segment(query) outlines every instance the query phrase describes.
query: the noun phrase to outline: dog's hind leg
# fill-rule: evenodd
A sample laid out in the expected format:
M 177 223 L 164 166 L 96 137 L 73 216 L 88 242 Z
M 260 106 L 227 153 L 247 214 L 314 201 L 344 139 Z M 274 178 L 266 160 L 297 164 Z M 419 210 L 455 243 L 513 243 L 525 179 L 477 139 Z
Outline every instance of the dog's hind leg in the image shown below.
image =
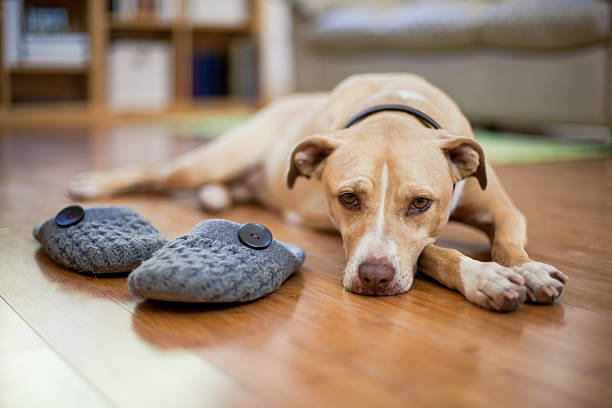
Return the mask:
M 205 211 L 213 213 L 221 211 L 231 207 L 235 203 L 243 203 L 257 201 L 257 192 L 259 184 L 262 182 L 263 174 L 260 167 L 249 169 L 237 179 L 229 183 L 212 183 L 206 184 L 199 189 L 198 194 L 198 198 L 201 205 Z
M 166 162 L 152 165 L 134 166 L 110 170 L 85 172 L 75 177 L 68 188 L 70 195 L 81 198 L 91 198 L 115 194 L 123 191 L 147 188 L 193 188 L 210 183 L 222 183 L 236 178 L 246 170 L 255 167 L 262 162 L 276 135 L 274 118 L 283 114 L 283 104 L 275 103 L 258 113 L 245 124 L 229 131 L 225 134 L 193 151 Z

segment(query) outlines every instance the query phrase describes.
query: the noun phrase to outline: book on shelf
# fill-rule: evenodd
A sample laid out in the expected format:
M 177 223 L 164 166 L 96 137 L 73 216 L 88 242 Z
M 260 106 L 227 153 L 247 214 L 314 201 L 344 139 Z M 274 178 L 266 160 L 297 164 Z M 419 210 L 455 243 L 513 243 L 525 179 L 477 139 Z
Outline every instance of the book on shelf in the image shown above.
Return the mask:
M 114 109 L 161 109 L 167 106 L 172 102 L 174 89 L 174 73 L 172 61 L 172 47 L 168 40 L 141 40 L 125 39 L 111 42 L 107 50 L 106 94 L 109 106 Z
M 5 66 L 10 67 L 16 65 L 19 59 L 19 49 L 21 38 L 21 20 L 22 0 L 3 0 L 3 54 L 3 58 Z
M 25 27 L 27 32 L 38 33 L 61 33 L 70 31 L 70 27 L 68 17 L 68 12 L 65 8 L 57 7 L 29 7 L 25 14 Z
M 241 27 L 247 24 L 249 19 L 249 4 L 248 0 L 225 0 L 221 1 L 215 0 L 189 0 L 186 16 L 193 24 L 205 26 Z
M 42 34 L 26 33 L 23 37 L 21 45 L 21 55 L 19 59 L 19 64 L 27 66 L 56 66 L 79 67 L 86 65 L 89 58 L 89 37 L 84 33 L 70 33 Z
M 217 51 L 209 50 L 200 50 L 194 53 L 192 69 L 193 77 L 192 84 L 194 97 L 210 97 L 227 95 L 228 91 L 228 79 L 227 56 Z
M 79 28 L 69 26 L 68 11 L 61 7 L 30 7 L 24 12 L 22 0 L 4 0 L 4 51 L 5 63 L 7 67 L 24 66 L 83 67 L 89 59 L 90 49 L 89 36 L 84 32 L 72 31 Z
M 160 22 L 168 23 L 175 19 L 180 15 L 181 5 L 181 0 L 108 0 L 107 5 L 107 10 L 114 20 L 119 21 L 142 20 L 156 20 Z
M 229 49 L 229 91 L 230 95 L 243 99 L 255 99 L 258 94 L 258 80 L 257 57 L 256 47 L 252 38 L 236 38 L 230 42 Z
M 198 97 L 232 96 L 242 99 L 255 99 L 258 94 L 258 79 L 256 47 L 253 40 L 248 38 L 238 38 L 231 41 L 227 53 L 217 50 L 210 50 L 202 49 L 195 52 L 193 58 L 193 96 Z
M 192 24 L 228 27 L 243 27 L 249 20 L 249 0 L 187 0 L 185 14 Z M 107 10 L 114 20 L 119 21 L 150 20 L 156 20 L 164 22 L 170 22 L 181 15 L 182 0 L 107 0 Z

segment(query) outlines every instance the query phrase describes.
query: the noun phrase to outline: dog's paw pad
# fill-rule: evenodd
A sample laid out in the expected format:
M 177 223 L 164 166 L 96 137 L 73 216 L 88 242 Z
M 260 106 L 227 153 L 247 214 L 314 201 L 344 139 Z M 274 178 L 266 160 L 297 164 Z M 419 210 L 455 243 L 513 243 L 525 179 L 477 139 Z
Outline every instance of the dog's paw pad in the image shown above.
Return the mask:
M 484 263 L 469 259 L 471 260 L 462 263 L 461 268 L 461 272 L 465 295 L 468 299 L 482 307 L 501 312 L 509 312 L 521 307 L 525 300 L 527 295 L 523 277 L 510 269 L 493 262 Z
M 230 207 L 232 203 L 232 198 L 229 189 L 222 185 L 218 184 L 209 184 L 201 187 L 198 193 L 198 198 L 201 205 L 205 211 L 212 212 L 218 212 L 226 209 Z
M 561 295 L 564 289 L 564 286 L 568 279 L 567 276 L 552 266 L 538 262 L 531 261 L 521 265 L 512 267 L 512 270 L 524 277 L 527 290 L 527 295 L 530 301 L 534 303 L 546 304 L 555 302 Z

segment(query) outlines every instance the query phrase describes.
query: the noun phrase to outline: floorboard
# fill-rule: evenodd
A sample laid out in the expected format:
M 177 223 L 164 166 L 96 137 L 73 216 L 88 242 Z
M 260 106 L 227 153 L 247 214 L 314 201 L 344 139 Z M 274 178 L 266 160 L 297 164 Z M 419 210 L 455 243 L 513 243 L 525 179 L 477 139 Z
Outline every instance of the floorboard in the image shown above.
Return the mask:
M 0 406 L 5 407 L 43 406 L 50 407 L 108 407 L 112 405 L 93 384 L 88 383 L 76 370 L 67 363 L 51 348 L 38 335 L 4 299 L 0 299 L 0 368 L 0 383 L 2 390 L 0 394 Z
M 31 236 L 32 225 L 51 216 L 71 202 L 64 192 L 68 179 L 81 170 L 163 159 L 190 150 L 201 142 L 155 135 L 149 138 L 122 136 L 112 127 L 50 129 L 16 129 L 2 132 L 0 149 L 0 406 L 76 406 L 409 406 L 502 407 L 509 406 L 605 407 L 612 397 L 612 217 L 612 159 L 586 162 L 498 167 L 497 173 L 517 205 L 527 216 L 529 228 L 529 252 L 534 260 L 551 263 L 571 277 L 561 301 L 551 306 L 527 305 L 515 313 L 499 314 L 484 310 L 429 279 L 417 279 L 409 293 L 390 297 L 365 297 L 345 292 L 340 281 L 344 258 L 340 236 L 285 224 L 278 216 L 255 206 L 240 206 L 216 215 L 202 213 L 192 192 L 130 194 L 81 204 L 88 206 L 112 204 L 131 205 L 152 222 L 168 238 L 178 237 L 204 218 L 221 217 L 241 223 L 256 221 L 269 226 L 276 238 L 303 246 L 308 252 L 306 264 L 275 293 L 257 301 L 241 305 L 186 305 L 144 301 L 129 294 L 124 276 L 108 278 L 77 274 L 54 264 Z M 451 223 L 440 239 L 440 245 L 454 247 L 478 259 L 487 260 L 489 247 L 482 233 Z

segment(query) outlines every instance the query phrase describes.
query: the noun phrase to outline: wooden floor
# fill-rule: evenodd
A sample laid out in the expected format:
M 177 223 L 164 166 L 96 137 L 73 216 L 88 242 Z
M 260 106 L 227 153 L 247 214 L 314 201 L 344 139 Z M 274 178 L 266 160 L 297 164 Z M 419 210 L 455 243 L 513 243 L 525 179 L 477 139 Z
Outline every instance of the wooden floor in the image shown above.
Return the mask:
M 126 129 L 84 128 L 3 131 L 0 149 L 0 407 L 170 406 L 175 407 L 248 406 L 557 407 L 606 407 L 612 398 L 612 160 L 498 168 L 500 178 L 528 219 L 531 258 L 554 265 L 571 277 L 560 302 L 551 306 L 527 306 L 511 314 L 495 314 L 468 303 L 462 296 L 431 281 L 418 279 L 409 293 L 391 297 L 366 297 L 345 292 L 339 281 L 344 259 L 340 237 L 291 226 L 261 208 L 242 206 L 219 215 L 237 222 L 257 221 L 270 227 L 276 238 L 302 245 L 308 253 L 306 264 L 275 293 L 247 305 L 199 306 L 145 302 L 128 294 L 125 277 L 108 278 L 80 275 L 53 264 L 30 234 L 33 224 L 52 216 L 70 202 L 64 191 L 70 177 L 80 171 L 159 159 L 187 151 L 199 143 L 193 140 L 168 138 L 163 127 L 140 128 L 132 125 Z M 199 210 L 193 193 L 181 192 L 170 194 L 133 194 L 85 204 L 125 204 L 133 206 L 171 239 L 182 234 L 203 219 L 212 217 Z M 487 259 L 488 245 L 482 234 L 451 224 L 440 241 L 481 259 Z

